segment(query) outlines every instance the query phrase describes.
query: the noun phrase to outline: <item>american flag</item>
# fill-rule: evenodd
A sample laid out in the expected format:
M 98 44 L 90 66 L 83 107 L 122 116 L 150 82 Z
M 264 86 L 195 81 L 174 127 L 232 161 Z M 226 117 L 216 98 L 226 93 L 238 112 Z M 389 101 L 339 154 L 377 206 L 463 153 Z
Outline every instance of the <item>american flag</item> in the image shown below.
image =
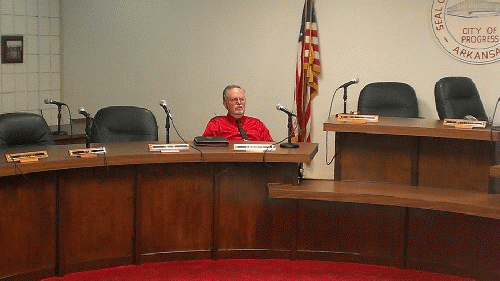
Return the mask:
M 314 0 L 306 0 L 303 9 L 302 20 L 298 43 L 296 70 L 295 81 L 296 81 L 294 97 L 294 110 L 297 114 L 297 123 L 295 127 L 295 138 L 300 142 L 311 142 L 310 128 L 311 120 L 311 101 L 317 95 L 318 83 L 318 76 L 321 70 L 320 66 L 318 40 L 318 36 L 316 19 L 314 7 Z

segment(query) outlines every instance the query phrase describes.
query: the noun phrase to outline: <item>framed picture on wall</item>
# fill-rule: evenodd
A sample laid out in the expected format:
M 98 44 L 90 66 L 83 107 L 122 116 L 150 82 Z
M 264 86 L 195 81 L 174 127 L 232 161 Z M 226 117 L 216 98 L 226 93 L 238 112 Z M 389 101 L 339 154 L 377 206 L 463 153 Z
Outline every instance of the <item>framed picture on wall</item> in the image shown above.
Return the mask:
M 1 36 L 1 64 L 10 63 L 23 63 L 23 36 Z

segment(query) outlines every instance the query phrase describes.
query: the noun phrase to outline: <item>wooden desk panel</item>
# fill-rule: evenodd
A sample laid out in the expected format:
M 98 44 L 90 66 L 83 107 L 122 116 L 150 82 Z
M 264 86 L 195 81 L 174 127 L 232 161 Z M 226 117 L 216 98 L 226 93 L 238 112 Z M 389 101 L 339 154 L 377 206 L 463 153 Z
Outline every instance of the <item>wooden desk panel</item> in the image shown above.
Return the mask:
M 54 172 L 48 173 L 37 173 L 29 174 L 25 177 L 19 176 L 0 177 L 0 278 L 12 276 L 12 280 L 34 280 L 33 275 L 41 278 L 53 276 L 56 271 L 56 207 L 56 177 Z
M 298 205 L 297 226 L 297 248 L 296 259 L 320 259 L 377 264 L 404 268 L 405 234 L 405 209 L 401 207 L 364 204 L 303 200 L 299 200 Z
M 137 253 L 139 263 L 186 259 L 207 259 L 211 257 L 213 229 L 213 165 L 200 163 L 184 164 L 169 163 L 154 165 L 142 165 L 138 167 L 137 212 Z
M 489 185 L 489 167 L 495 164 L 495 158 L 494 143 L 499 140 L 500 132 L 487 129 L 476 128 L 472 129 L 458 129 L 442 125 L 442 121 L 410 118 L 380 118 L 378 123 L 354 124 L 336 121 L 332 116 L 324 125 L 324 131 L 334 131 L 336 135 L 335 150 L 340 151 L 335 161 L 334 179 L 338 181 L 359 181 L 382 182 L 428 186 L 444 188 L 487 192 L 498 189 Z
M 489 168 L 494 165 L 494 154 L 491 142 L 465 139 L 424 138 L 420 138 L 419 142 L 418 185 L 462 190 L 477 191 L 487 193 L 489 192 Z
M 131 264 L 133 260 L 133 244 L 131 239 L 134 235 L 134 199 L 135 177 L 136 172 L 134 166 L 114 166 L 101 168 L 74 169 L 60 172 L 59 205 L 60 220 L 59 225 L 60 274 L 65 274 L 77 271 L 88 270 L 120 265 Z
M 378 135 L 371 135 L 355 133 L 337 133 L 336 143 L 336 147 L 340 152 L 335 160 L 335 180 L 352 181 L 356 180 L 361 181 L 389 182 L 405 184 L 411 184 L 412 180 L 412 174 L 413 156 L 417 152 L 411 148 L 414 146 L 413 138 L 406 136 Z
M 218 168 L 218 174 L 215 179 L 216 185 L 216 194 L 215 203 L 217 221 L 216 226 L 216 258 L 290 258 L 290 243 L 292 236 L 291 227 L 293 223 L 292 217 L 293 213 L 290 209 L 281 208 L 280 203 L 267 201 L 267 182 L 281 182 L 291 184 L 297 184 L 298 172 L 298 164 L 280 163 L 263 164 L 259 163 L 239 163 L 231 164 L 221 164 Z
M 407 268 L 437 272 L 473 278 L 477 280 L 500 280 L 500 246 L 497 235 L 500 231 L 500 220 L 432 210 L 410 209 L 408 219 Z

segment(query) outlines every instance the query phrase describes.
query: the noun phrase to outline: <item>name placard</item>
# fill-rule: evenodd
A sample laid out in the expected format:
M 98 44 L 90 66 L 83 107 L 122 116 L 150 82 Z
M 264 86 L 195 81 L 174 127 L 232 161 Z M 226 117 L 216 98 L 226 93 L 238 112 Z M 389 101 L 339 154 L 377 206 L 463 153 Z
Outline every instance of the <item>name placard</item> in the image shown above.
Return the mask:
M 374 122 L 378 122 L 379 120 L 379 116 L 377 115 L 356 114 L 355 114 L 340 113 L 336 114 L 336 118 L 338 121 L 354 123 L 361 123 Z
M 272 144 L 247 144 L 244 143 L 240 144 L 234 144 L 234 145 L 233 149 L 241 151 L 242 150 L 246 151 L 259 152 L 270 151 L 274 151 L 276 150 L 276 146 Z
M 148 144 L 149 151 L 154 152 L 178 152 L 181 150 L 187 150 L 190 148 L 189 144 L 184 143 L 182 144 Z
M 106 151 L 105 147 L 95 147 L 97 148 L 92 148 L 78 149 L 68 150 L 69 156 L 78 157 L 95 157 L 99 154 L 104 154 L 107 152 Z
M 474 128 L 485 128 L 487 123 L 486 121 L 475 120 L 461 119 L 453 119 L 445 118 L 443 122 L 443 125 L 447 126 L 451 126 L 457 128 L 463 128 L 467 129 Z
M 19 162 L 23 163 L 34 162 L 38 161 L 41 158 L 45 158 L 49 157 L 47 151 L 35 151 L 33 152 L 24 152 L 20 153 L 6 154 L 6 160 L 9 162 Z

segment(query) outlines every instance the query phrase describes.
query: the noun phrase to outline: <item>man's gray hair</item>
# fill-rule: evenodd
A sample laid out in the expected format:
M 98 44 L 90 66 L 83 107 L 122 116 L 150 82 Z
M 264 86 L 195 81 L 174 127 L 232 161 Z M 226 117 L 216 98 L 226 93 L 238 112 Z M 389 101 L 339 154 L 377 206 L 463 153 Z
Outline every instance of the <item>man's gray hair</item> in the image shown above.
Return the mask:
M 244 91 L 242 92 L 245 92 L 240 86 L 236 85 L 229 85 L 225 87 L 223 91 L 223 101 L 226 101 L 227 99 L 227 92 L 232 89 L 234 88 L 238 88 Z

